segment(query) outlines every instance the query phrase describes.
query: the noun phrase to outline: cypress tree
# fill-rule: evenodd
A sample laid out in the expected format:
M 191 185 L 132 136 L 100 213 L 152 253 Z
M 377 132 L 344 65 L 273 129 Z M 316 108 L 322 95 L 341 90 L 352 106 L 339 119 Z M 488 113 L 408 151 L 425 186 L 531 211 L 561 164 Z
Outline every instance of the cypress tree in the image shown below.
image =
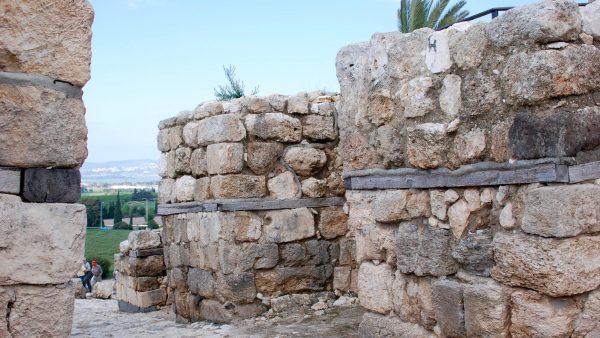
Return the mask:
M 114 224 L 119 223 L 117 222 L 122 222 L 122 214 L 120 196 L 119 192 L 118 190 L 116 201 L 114 213 Z

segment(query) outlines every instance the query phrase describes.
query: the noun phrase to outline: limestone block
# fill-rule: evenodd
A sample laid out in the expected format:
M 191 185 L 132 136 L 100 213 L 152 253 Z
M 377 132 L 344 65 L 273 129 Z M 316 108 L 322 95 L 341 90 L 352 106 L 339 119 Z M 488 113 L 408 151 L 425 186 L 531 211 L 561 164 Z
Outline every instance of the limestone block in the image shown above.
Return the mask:
M 431 283 L 433 279 L 426 277 L 418 277 L 408 276 L 396 271 L 395 278 L 392 288 L 393 292 L 393 298 L 394 312 L 405 322 L 417 323 L 431 331 L 436 323 L 435 314 L 433 304 Z
M 444 164 L 448 150 L 449 141 L 446 135 L 445 125 L 434 123 L 426 123 L 418 125 L 414 128 L 407 128 L 407 151 L 408 161 L 413 165 L 419 168 L 426 169 L 435 168 Z
M 137 292 L 134 290 L 126 288 L 125 290 L 126 299 L 120 298 L 135 306 L 142 308 L 146 308 L 152 306 L 163 305 L 166 300 L 166 292 L 164 288 L 161 288 L 149 291 L 141 292 Z
M 197 106 L 194 111 L 193 119 L 202 119 L 210 116 L 219 115 L 224 112 L 224 106 L 223 102 L 219 101 L 205 101 Z
M 583 310 L 575 323 L 575 328 L 572 337 L 593 337 L 600 334 L 600 289 L 598 289 L 589 293 L 587 298 L 584 303 Z
M 574 298 L 553 298 L 545 296 L 529 290 L 517 290 L 511 294 L 512 307 L 510 321 L 510 334 L 514 337 L 566 337 L 570 336 L 573 329 L 574 323 L 580 311 Z
M 191 173 L 190 160 L 192 152 L 191 148 L 181 148 L 181 147 L 174 151 L 174 161 L 175 159 L 174 165 L 176 174 L 183 175 Z
M 281 263 L 285 266 L 296 266 L 304 264 L 308 261 L 307 251 L 304 245 L 297 243 L 286 244 L 282 245 L 281 252 Z
M 25 201 L 45 203 L 79 203 L 81 187 L 81 176 L 78 169 L 56 169 L 30 168 L 23 171 L 23 179 L 21 196 Z
M 362 225 L 360 229 L 355 232 L 356 246 L 356 256 L 357 262 L 361 262 L 369 260 L 378 260 L 385 261 L 392 265 L 396 261 L 395 242 L 396 225 L 390 225 L 369 223 Z M 349 224 L 353 219 L 352 214 L 349 219 Z
M 442 89 L 439 97 L 439 101 L 440 107 L 448 116 L 452 117 L 456 116 L 459 112 L 461 107 L 461 79 L 458 75 L 450 74 L 444 78 L 443 83 Z
M 440 220 L 447 220 L 447 203 L 445 197 L 445 192 L 441 190 L 430 190 L 429 192 L 430 198 L 431 214 Z
M 162 247 L 162 242 L 160 236 L 157 232 L 148 230 L 131 231 L 128 236 L 128 246 L 133 250 L 139 250 L 157 248 Z
M 70 287 L 72 287 L 74 291 L 75 300 L 76 299 L 86 299 L 86 293 L 87 291 L 83 285 L 83 284 L 80 278 L 72 278 L 70 282 Z M 2 326 L 2 324 L 0 324 L 0 328 Z M 0 333 L 2 332 L 1 328 Z M 0 296 L 1 300 L 2 296 Z
M 318 116 L 310 115 L 303 119 L 303 125 L 302 132 L 304 137 L 310 140 L 321 141 L 332 141 L 336 139 L 336 131 L 333 116 Z
M 298 209 L 287 209 L 267 211 L 263 219 L 263 238 L 268 242 L 281 243 L 299 240 L 311 237 L 315 235 L 315 224 L 313 214 L 306 208 L 300 208 Z
M 392 267 L 384 263 L 376 265 L 369 262 L 365 262 L 360 265 L 358 280 L 359 298 L 361 306 L 378 313 L 385 314 L 389 313 L 393 309 L 392 298 L 392 286 L 394 279 L 394 273 Z
M 444 29 L 446 30 L 437 31 L 431 34 L 428 39 L 428 47 L 425 56 L 425 62 L 429 70 L 434 74 L 447 71 L 452 65 L 452 61 L 450 57 L 449 44 L 449 29 Z
M 582 29 L 585 33 L 590 35 L 596 39 L 600 39 L 600 22 L 598 19 L 600 16 L 600 3 L 595 2 L 591 2 L 586 6 L 580 8 L 580 11 L 582 19 Z
M 313 177 L 310 177 L 302 181 L 302 191 L 303 195 L 307 197 L 314 198 L 324 197 L 326 193 L 327 189 L 327 181 L 318 179 Z
M 272 94 L 268 96 L 267 95 L 266 99 L 270 105 L 273 110 L 277 112 L 284 112 L 286 111 L 287 103 L 287 96 L 279 94 Z
M 221 226 L 225 217 L 223 213 L 205 212 L 206 213 L 189 214 L 189 222 L 187 228 L 187 238 L 191 241 L 198 242 L 202 245 L 207 245 L 217 243 L 219 239 L 227 239 L 227 229 Z
M 509 294 L 506 288 L 494 282 L 490 282 L 485 284 L 467 284 L 463 285 L 464 308 L 464 315 L 466 331 L 468 337 L 509 337 Z
M 286 171 L 272 178 L 267 181 L 267 186 L 271 197 L 278 199 L 288 199 L 300 197 L 301 193 L 301 188 L 294 174 L 289 171 Z
M 36 286 L 32 285 L 0 286 L 0 336 L 5 337 L 65 337 L 70 336 L 74 307 L 73 287 L 68 284 Z
M 129 257 L 128 264 L 128 275 L 134 277 L 153 277 L 157 276 L 164 275 L 165 270 L 165 266 L 163 256 L 157 256 L 151 256 L 140 258 Z M 174 245 L 170 246 L 173 247 Z
M 161 178 L 165 178 L 168 177 L 167 170 L 168 172 L 168 157 L 167 157 L 169 153 L 161 153 L 159 158 L 158 167 L 158 174 Z
M 465 70 L 477 67 L 481 64 L 489 47 L 489 41 L 486 32 L 487 24 L 483 23 L 478 23 L 469 27 L 463 32 L 457 32 L 449 37 L 449 48 L 452 61 L 461 69 Z
M 272 108 L 267 99 L 265 98 L 253 96 L 246 96 L 242 98 L 243 104 L 246 108 L 249 113 L 267 113 L 272 111 Z
M 200 146 L 216 143 L 233 142 L 238 142 L 242 140 L 246 137 L 246 131 L 241 121 L 236 116 L 228 114 L 223 115 L 219 115 L 206 118 L 198 122 L 197 129 L 197 139 Z
M 214 198 L 221 198 L 225 199 L 230 198 L 258 198 L 266 195 L 266 186 L 265 177 L 263 176 L 243 175 L 236 174 L 232 175 L 219 175 L 211 177 L 211 190 Z
M 354 265 L 356 262 L 356 244 L 354 239 L 350 238 L 341 238 L 339 241 L 340 252 L 339 263 L 342 265 Z
M 255 241 L 259 239 L 262 233 L 262 220 L 256 213 L 240 211 L 241 212 L 235 212 L 233 216 L 233 221 L 235 225 L 235 240 L 241 242 L 251 241 Z
M 43 74 L 56 79 L 70 82 L 79 87 L 83 87 L 90 78 L 91 46 L 91 26 L 93 21 L 94 13 L 90 4 L 85 0 L 69 1 L 56 1 L 49 5 L 33 1 L 8 0 L 3 2 L 2 9 L 3 14 L 0 20 L 0 34 L 3 38 L 0 44 L 0 54 L 3 60 L 3 71 Z
M 218 252 L 218 246 L 215 244 L 206 245 L 202 245 L 197 242 L 191 242 L 190 245 L 189 263 L 191 267 L 194 267 L 207 270 L 216 271 L 219 269 Z
M 338 246 L 331 242 L 327 240 L 312 239 L 305 242 L 308 259 L 307 262 L 308 265 L 317 265 L 328 264 L 335 259 L 336 260 L 339 255 L 339 251 Z
M 411 80 L 403 84 L 400 90 L 400 102 L 404 109 L 404 117 L 409 118 L 424 116 L 434 109 L 434 100 L 429 96 L 429 92 L 434 85 L 431 77 L 420 77 Z
M 473 274 L 483 276 L 490 276 L 491 270 L 494 264 L 493 247 L 493 235 L 491 229 L 485 229 L 467 233 L 465 238 L 460 240 L 453 249 L 452 255 L 455 260 L 461 265 L 463 269 Z
M 19 86 L 0 84 L 0 140 L 0 166 L 8 166 L 25 168 L 38 167 L 52 167 L 71 168 L 80 166 L 87 156 L 86 142 L 87 138 L 87 130 L 84 117 L 85 109 L 81 98 L 43 87 L 25 86 Z M 13 36 L 10 32 L 1 36 Z M 0 30 L 7 26 L 0 25 Z M 3 17 L 13 17 L 11 14 Z M 0 44 L 0 54 L 3 49 Z M 18 34 L 20 38 L 24 34 Z
M 168 203 L 175 202 L 176 199 L 175 180 L 168 178 L 164 178 L 159 181 L 158 188 L 158 197 L 159 203 Z
M 20 195 L 21 191 L 21 180 L 22 174 L 20 169 L 16 168 L 6 168 L 0 167 L 0 193 L 4 193 Z
M 432 332 L 428 331 L 419 325 L 411 323 L 407 323 L 394 316 L 387 316 L 371 313 L 365 313 L 359 327 L 359 336 L 367 338 L 386 337 L 386 338 L 399 337 L 426 338 L 433 338 L 438 337 Z
M 327 156 L 324 151 L 310 147 L 293 147 L 288 149 L 284 157 L 285 162 L 300 176 L 310 176 L 319 172 L 327 162 Z
M 435 311 L 437 323 L 444 337 L 467 337 L 465 326 L 465 318 L 463 298 L 463 285 L 452 280 L 438 280 L 432 284 L 432 289 L 433 307 Z
M 334 267 L 333 280 L 333 287 L 335 290 L 346 291 L 350 291 L 351 277 L 351 268 L 348 266 L 342 266 L 338 267 Z
M 287 112 L 291 114 L 310 114 L 309 107 L 309 103 L 308 96 L 304 93 L 299 93 L 296 95 L 288 97 L 287 108 Z
M 374 219 L 379 222 L 385 223 L 392 222 L 397 222 L 407 218 L 406 210 L 405 208 L 409 193 L 409 190 L 388 190 L 379 193 L 375 201 L 374 208 Z
M 192 201 L 194 198 L 194 194 L 196 183 L 196 179 L 189 175 L 185 175 L 175 180 L 174 187 L 175 195 L 177 202 L 181 202 Z
M 397 267 L 403 273 L 413 273 L 418 276 L 430 275 L 437 276 L 441 276 L 454 274 L 458 269 L 458 265 L 452 256 L 452 247 L 453 241 L 451 231 L 439 228 L 434 228 L 427 224 L 423 224 L 418 221 L 401 222 L 395 237 L 396 243 Z
M 501 47 L 530 42 L 545 43 L 557 41 L 567 41 L 576 39 L 581 29 L 582 22 L 576 2 L 567 0 L 545 0 L 530 5 L 520 6 L 508 11 L 494 20 L 492 20 L 488 26 L 488 35 L 492 44 Z
M 184 129 L 184 126 L 178 125 L 170 128 L 169 127 L 168 138 L 169 147 L 172 151 L 173 150 L 177 149 L 179 146 L 184 144 L 184 137 L 183 133 Z M 194 145 L 195 147 L 196 143 L 191 144 L 186 141 L 185 143 L 189 145 L 195 144 Z
M 201 176 L 207 174 L 207 166 L 206 151 L 203 147 L 193 150 L 190 159 L 190 167 L 192 175 L 197 176 Z
M 196 179 L 195 183 L 194 192 L 194 198 L 192 198 L 196 201 L 202 201 L 207 200 L 211 197 L 210 190 L 210 178 L 208 177 L 201 177 L 197 179 Z
M 330 207 L 328 208 L 324 208 L 320 210 L 320 214 L 318 226 L 319 231 L 322 236 L 327 239 L 331 239 L 335 238 L 339 236 L 344 236 L 348 231 L 348 216 L 343 212 L 342 208 L 338 207 Z
M 410 190 L 407 200 L 406 205 L 406 211 L 408 215 L 407 219 L 412 219 L 420 217 L 427 217 L 431 216 L 430 206 L 429 193 L 425 190 Z
M 110 299 L 112 295 L 113 291 L 113 281 L 111 280 L 104 280 L 106 281 L 101 281 L 94 284 L 92 291 L 92 297 L 98 299 Z
M 508 202 L 502 209 L 499 216 L 499 222 L 502 227 L 506 229 L 511 229 L 515 227 L 516 222 L 513 216 L 513 206 L 511 202 Z
M 560 50 L 542 50 L 531 53 L 522 52 L 512 55 L 508 60 L 502 75 L 507 96 L 508 102 L 515 103 L 535 103 L 545 99 L 562 96 L 582 94 L 600 88 L 600 69 L 594 65 L 600 63 L 600 50 L 591 45 L 572 45 Z M 527 74 L 544 74 L 544 76 L 527 76 Z
M 265 142 L 250 142 L 247 146 L 247 160 L 246 162 L 248 166 L 255 174 L 260 175 L 267 173 L 272 167 L 280 156 L 282 155 L 283 149 L 283 144 L 272 142 L 273 143 Z
M 221 272 L 225 274 L 249 272 L 255 269 L 268 269 L 277 265 L 279 258 L 278 248 L 276 244 L 267 244 L 245 243 L 241 245 L 233 244 L 228 244 L 224 241 L 220 241 L 218 247 L 218 256 Z
M 464 199 L 460 199 L 449 207 L 448 211 L 448 215 L 450 227 L 455 238 L 461 238 L 462 235 L 468 224 L 468 219 L 470 215 L 469 205 Z
M 552 239 L 518 233 L 514 234 L 497 233 L 494 238 L 494 256 L 496 264 L 492 271 L 492 277 L 499 282 L 513 286 L 519 286 L 529 288 L 554 297 L 568 296 L 596 289 L 600 284 L 600 263 L 597 259 L 597 249 L 600 244 L 600 236 L 579 236 L 574 238 L 560 239 Z
M 454 150 L 459 161 L 460 159 L 460 164 L 469 163 L 481 158 L 486 147 L 486 134 L 484 130 L 477 128 L 471 130 L 466 133 L 460 133 L 454 140 Z
M 255 277 L 256 279 L 256 290 L 266 295 L 271 295 L 275 293 L 288 293 L 306 291 L 316 291 L 323 290 L 327 282 L 332 277 L 333 269 L 331 265 L 324 265 L 320 266 L 281 267 L 279 267 L 273 269 L 256 271 Z
M 2 217 L 0 224 L 0 249 L 2 253 L 0 257 L 0 285 L 25 284 L 59 284 L 68 282 L 73 275 L 79 270 L 84 247 L 86 220 L 85 206 L 78 204 L 67 204 L 57 203 L 49 204 L 23 203 L 18 196 L 10 195 L 0 195 L 0 213 Z
M 240 303 L 252 303 L 256 297 L 255 276 L 253 272 L 245 272 L 243 273 L 235 273 L 228 275 L 223 275 L 219 274 L 215 286 L 215 293 L 217 298 L 223 303 L 229 301 L 237 304 Z
M 216 280 L 214 275 L 212 271 L 207 270 L 197 269 L 192 268 L 188 270 L 187 279 L 187 284 L 190 292 L 197 295 L 207 298 L 213 298 L 214 296 L 215 286 Z
M 207 164 L 207 170 L 209 174 L 221 174 L 238 173 L 244 168 L 244 148 L 242 143 L 220 143 L 218 144 L 214 144 L 208 145 L 206 154 Z
M 311 103 L 311 113 L 316 114 L 318 114 L 324 116 L 333 116 L 336 111 L 335 103 L 331 102 L 315 102 Z
M 177 126 L 181 128 L 182 134 L 181 134 L 183 142 L 188 146 L 192 148 L 198 148 L 198 122 L 194 121 L 188 123 L 183 126 Z M 164 130 L 168 132 L 171 128 Z M 170 149 L 170 146 L 165 147 Z M 166 134 L 169 135 L 169 133 Z M 160 137 L 160 132 L 159 135 Z M 159 141 L 160 143 L 160 138 Z
M 556 186 L 541 187 L 527 191 L 524 202 L 524 213 L 521 227 L 525 232 L 546 237 L 570 237 L 582 234 L 596 233 L 600 231 L 600 186 L 591 184 Z
M 267 114 L 253 115 L 248 115 L 246 118 L 246 125 L 249 134 L 258 138 L 265 140 L 271 140 L 281 142 L 300 142 L 302 137 L 302 128 L 300 120 L 281 113 L 265 113 Z

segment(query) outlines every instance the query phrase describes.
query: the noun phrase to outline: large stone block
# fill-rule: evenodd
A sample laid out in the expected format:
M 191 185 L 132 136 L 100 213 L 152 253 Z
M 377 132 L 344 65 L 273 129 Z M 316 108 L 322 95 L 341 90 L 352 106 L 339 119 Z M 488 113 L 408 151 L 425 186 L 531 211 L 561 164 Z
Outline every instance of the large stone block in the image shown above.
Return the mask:
M 285 153 L 284 159 L 297 174 L 301 176 L 310 176 L 316 174 L 323 168 L 327 161 L 327 154 L 322 150 L 309 147 L 292 147 Z
M 331 239 L 335 238 L 339 236 L 344 236 L 348 231 L 348 216 L 343 212 L 342 208 L 336 207 L 327 208 L 321 209 L 320 214 L 318 227 L 320 233 L 323 237 L 327 239 Z
M 148 256 L 150 257 L 138 258 L 130 257 L 128 263 L 128 274 L 133 277 L 152 277 L 164 275 L 165 271 L 165 265 L 163 256 Z
M 365 313 L 359 327 L 359 336 L 362 338 L 387 338 L 400 337 L 423 338 L 434 338 L 438 336 L 429 331 L 417 324 L 409 323 L 404 322 L 397 317 L 380 315 L 371 313 Z
M 582 94 L 600 88 L 600 69 L 594 66 L 600 62 L 600 50 L 594 46 L 586 45 L 571 45 L 561 50 L 543 50 L 531 53 L 521 52 L 510 57 L 502 74 L 508 102 L 532 104 L 545 99 L 563 96 Z M 528 76 L 528 74 L 536 74 L 539 76 Z
M 583 337 L 591 337 L 600 336 L 600 289 L 590 292 L 583 306 L 583 309 L 575 324 L 575 328 L 572 337 L 582 338 Z
M 464 315 L 466 331 L 468 337 L 509 337 L 509 295 L 507 288 L 493 282 L 485 284 L 467 284 L 463 286 L 464 310 Z
M 240 143 L 220 143 L 218 144 L 214 144 L 208 145 L 206 154 L 207 162 L 207 170 L 209 174 L 221 174 L 238 173 L 244 168 L 244 146 Z
M 189 175 L 184 176 L 180 177 L 175 180 L 174 188 L 175 196 L 177 202 L 185 202 L 194 200 L 195 191 L 196 185 L 196 179 Z
M 463 285 L 452 280 L 440 280 L 432 284 L 432 290 L 433 306 L 435 311 L 437 323 L 444 337 L 467 337 L 465 326 L 465 319 L 463 299 Z
M 448 150 L 448 146 L 450 142 L 446 134 L 445 125 L 436 123 L 425 123 L 412 128 L 407 128 L 407 151 L 408 161 L 413 165 L 419 168 L 426 169 L 439 167 L 445 163 Z
M 256 297 L 255 275 L 251 272 L 244 272 L 244 273 L 225 275 L 219 275 L 215 284 L 215 293 L 219 300 L 223 302 L 232 302 L 237 304 L 242 303 L 252 303 Z
M 203 148 L 198 148 L 193 151 L 190 158 L 190 167 L 192 175 L 197 176 L 201 176 L 207 174 L 207 165 L 206 150 Z
M 268 242 L 281 243 L 295 241 L 315 236 L 315 224 L 313 214 L 306 208 L 300 208 L 298 209 L 287 209 L 267 211 L 263 219 L 263 238 Z
M 241 121 L 236 116 L 228 114 L 223 115 L 219 115 L 206 118 L 198 122 L 197 129 L 197 144 L 203 146 L 214 143 L 233 142 L 238 142 L 242 140 L 246 137 L 246 131 Z
M 582 19 L 582 31 L 592 36 L 596 39 L 600 39 L 600 22 L 597 17 L 600 17 L 600 3 L 596 2 L 589 2 L 588 0 L 588 5 L 584 7 L 580 8 Z
M 80 166 L 87 156 L 86 142 L 87 138 L 87 130 L 84 116 L 85 110 L 81 97 L 73 97 L 65 93 L 42 87 L 26 86 L 16 86 L 4 84 L 0 84 L 0 150 L 0 165 L 19 167 L 61 167 L 66 168 Z
M 73 287 L 67 282 L 66 284 L 37 286 L 31 285 L 21 285 L 0 287 L 0 337 L 66 337 L 70 335 L 74 309 Z
M 94 16 L 93 10 L 88 1 L 82 0 L 71 1 L 63 0 L 44 3 L 33 1 L 7 0 L 2 3 L 0 10 L 3 14 L 0 18 L 0 34 L 3 38 L 0 42 L 0 57 L 2 61 L 1 71 L 43 74 L 56 79 L 69 82 L 79 87 L 83 87 L 90 78 L 91 46 L 91 28 Z
M 302 138 L 302 128 L 300 120 L 281 113 L 266 113 L 268 114 L 252 115 L 248 115 L 246 118 L 246 125 L 249 134 L 258 138 L 265 140 L 272 140 L 280 142 L 300 142 Z
M 469 232 L 464 239 L 460 240 L 453 249 L 452 254 L 453 258 L 467 271 L 476 275 L 485 276 L 490 276 L 491 270 L 494 264 L 493 245 L 493 235 L 490 229 L 481 229 L 474 232 Z
M 282 155 L 283 149 L 283 144 L 272 142 L 250 142 L 247 146 L 247 160 L 246 162 L 249 168 L 256 174 L 261 175 L 266 173 L 270 170 L 277 160 Z
M 488 33 L 491 43 L 496 46 L 505 47 L 512 45 L 531 42 L 544 43 L 559 41 L 567 41 L 576 39 L 581 29 L 582 22 L 576 2 L 567 0 L 545 0 L 530 5 L 520 6 L 508 11 L 494 20 L 492 20 L 488 26 Z
M 521 227 L 525 232 L 546 237 L 570 237 L 582 234 L 596 233 L 600 231 L 600 186 L 592 184 L 583 184 L 579 185 L 551 186 L 529 190 L 524 201 L 524 212 Z
M 190 292 L 197 295 L 207 298 L 213 298 L 214 296 L 216 279 L 212 271 L 200 269 L 193 269 L 189 269 L 187 277 L 187 284 Z
M 396 241 L 396 252 L 398 269 L 403 273 L 413 273 L 418 276 L 430 275 L 435 276 L 439 276 L 450 275 L 456 273 L 458 269 L 458 265 L 452 256 L 452 251 L 453 239 L 452 234 L 449 230 L 432 227 L 428 224 L 416 221 L 404 222 L 399 225 L 398 230 L 395 237 Z
M 230 199 L 233 198 L 258 198 L 266 196 L 266 184 L 264 176 L 259 176 L 234 174 L 232 175 L 219 175 L 211 177 L 211 190 L 214 198 Z
M 303 128 L 302 132 L 304 137 L 310 140 L 321 141 L 332 141 L 336 139 L 336 131 L 333 116 L 315 116 L 311 115 L 306 117 L 303 121 Z
M 600 246 L 600 236 L 588 236 L 582 235 L 577 237 L 564 239 L 553 239 L 519 233 L 511 234 L 497 233 L 494 238 L 494 256 L 496 264 L 492 271 L 492 277 L 496 280 L 507 285 L 526 287 L 554 297 L 569 296 L 596 289 L 600 284 L 600 262 L 597 258 L 597 253 Z
M 180 147 L 175 150 L 174 155 L 174 165 L 175 173 L 180 175 L 191 174 L 190 160 L 192 152 L 191 148 Z
M 435 315 L 432 296 L 432 289 L 431 284 L 434 279 L 429 277 L 418 277 L 405 275 L 396 270 L 394 281 L 392 287 L 393 297 L 394 313 L 400 317 L 404 321 L 413 323 L 417 323 L 431 331 L 436 323 Z
M 574 323 L 580 311 L 575 298 L 553 298 L 545 296 L 529 290 L 517 290 L 511 294 L 512 307 L 510 321 L 511 321 L 510 330 L 511 337 L 570 337 L 573 329 Z
M 0 214 L 2 218 L 0 222 L 0 249 L 2 253 L 0 257 L 0 285 L 23 284 L 59 284 L 68 282 L 73 275 L 79 270 L 83 253 L 85 237 L 86 215 L 85 206 L 78 204 L 49 204 L 23 203 L 18 196 L 8 195 L 0 195 Z
M 293 173 L 289 171 L 286 171 L 268 180 L 267 185 L 269 192 L 271 197 L 278 199 L 288 199 L 297 198 L 301 197 L 301 188 L 300 184 L 297 179 Z
M 160 235 L 157 232 L 148 230 L 131 231 L 128 236 L 128 241 L 129 245 L 132 250 L 140 250 L 156 248 L 162 247 L 162 243 Z
M 277 293 L 287 293 L 307 291 L 317 291 L 324 290 L 327 283 L 333 275 L 333 267 L 330 265 L 323 265 L 321 266 L 282 267 L 277 267 L 270 270 L 262 270 L 256 271 L 255 278 L 256 287 L 257 291 L 267 295 L 271 295 Z
M 44 203 L 76 203 L 80 200 L 81 182 L 81 176 L 78 169 L 53 169 L 31 168 L 23 170 L 23 179 L 22 196 L 25 201 Z
M 393 309 L 392 296 L 392 285 L 394 281 L 394 271 L 389 265 L 384 263 L 376 265 L 369 262 L 365 262 L 360 265 L 358 277 L 358 288 L 359 300 L 362 306 L 372 311 L 383 314 L 389 313 Z

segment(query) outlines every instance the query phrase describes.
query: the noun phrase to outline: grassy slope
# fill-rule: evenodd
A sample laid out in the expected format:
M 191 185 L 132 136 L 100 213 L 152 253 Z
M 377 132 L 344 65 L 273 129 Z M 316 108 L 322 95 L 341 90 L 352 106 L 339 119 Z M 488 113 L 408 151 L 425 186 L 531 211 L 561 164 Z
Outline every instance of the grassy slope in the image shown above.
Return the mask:
M 130 231 L 128 230 L 112 230 L 104 231 L 97 229 L 88 228 L 87 232 L 85 250 L 85 256 L 90 262 L 93 260 L 103 260 L 111 265 L 107 267 L 101 264 L 102 268 L 105 272 L 105 278 L 112 278 L 114 261 L 113 260 L 113 255 L 119 252 L 119 242 L 126 240 Z

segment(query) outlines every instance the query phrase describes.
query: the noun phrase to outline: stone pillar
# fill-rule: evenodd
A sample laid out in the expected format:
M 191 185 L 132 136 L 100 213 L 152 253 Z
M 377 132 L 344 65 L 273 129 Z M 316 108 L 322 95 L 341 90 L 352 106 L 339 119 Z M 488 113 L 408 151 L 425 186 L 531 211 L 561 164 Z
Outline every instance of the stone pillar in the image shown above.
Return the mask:
M 92 8 L 86 0 L 67 1 L 7 0 L 0 3 L 0 252 L 0 337 L 66 336 L 70 334 L 73 313 L 74 297 L 70 280 L 80 268 L 85 238 L 86 214 L 84 206 L 78 204 L 80 185 L 79 167 L 87 156 L 86 142 L 87 134 L 84 117 L 85 109 L 82 99 L 82 88 L 89 79 L 90 73 Z

